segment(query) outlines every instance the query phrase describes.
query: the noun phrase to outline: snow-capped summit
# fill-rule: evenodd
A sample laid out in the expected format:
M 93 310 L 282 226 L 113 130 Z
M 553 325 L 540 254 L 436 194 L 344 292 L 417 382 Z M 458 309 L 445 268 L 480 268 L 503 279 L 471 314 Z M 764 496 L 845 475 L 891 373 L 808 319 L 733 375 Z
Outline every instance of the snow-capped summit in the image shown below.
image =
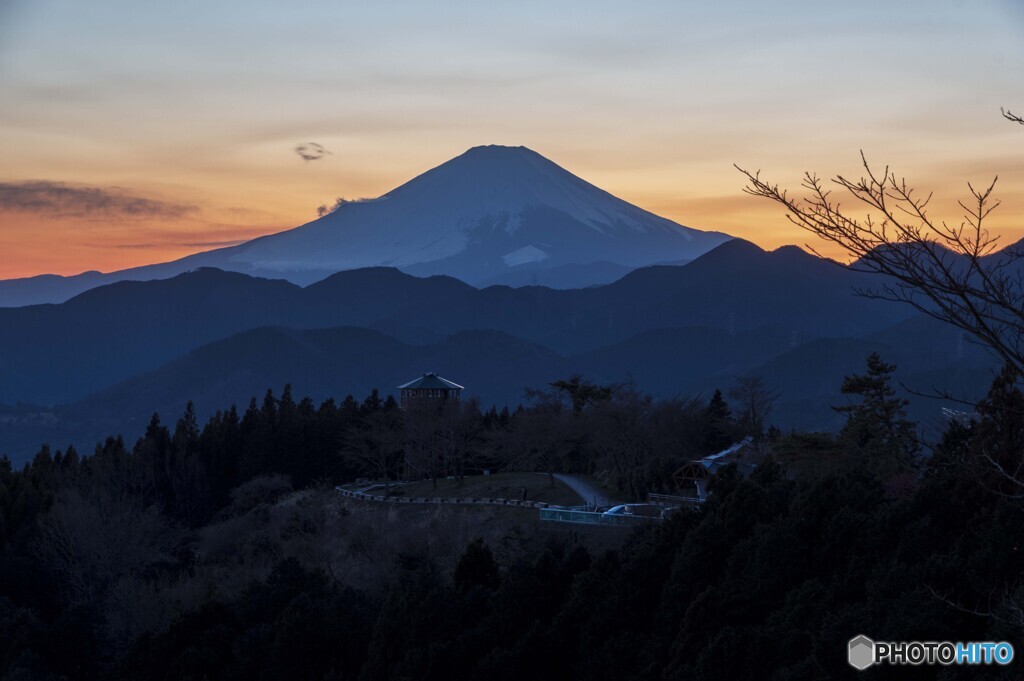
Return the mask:
M 627 269 L 654 263 L 692 259 L 731 237 L 687 228 L 638 208 L 590 184 L 526 147 L 478 146 L 377 198 L 344 204 L 334 212 L 306 225 L 217 252 L 220 262 L 205 260 L 203 264 L 262 274 L 274 274 L 302 282 L 336 271 L 371 266 L 393 266 L 415 274 L 449 274 L 476 285 L 496 280 L 513 271 L 537 272 L 568 265 L 615 264 Z
M 307 224 L 235 246 L 192 255 L 176 261 L 94 276 L 35 278 L 0 282 L 0 307 L 62 301 L 89 288 L 117 281 L 167 278 L 198 267 L 209 267 L 308 284 L 342 270 L 389 265 L 415 275 L 448 274 L 474 285 L 538 283 L 563 289 L 610 282 L 635 268 L 651 264 L 691 260 L 732 238 L 725 234 L 690 229 L 636 207 L 588 183 L 526 147 L 482 146 L 473 148 L 377 198 L 344 203 L 333 212 Z

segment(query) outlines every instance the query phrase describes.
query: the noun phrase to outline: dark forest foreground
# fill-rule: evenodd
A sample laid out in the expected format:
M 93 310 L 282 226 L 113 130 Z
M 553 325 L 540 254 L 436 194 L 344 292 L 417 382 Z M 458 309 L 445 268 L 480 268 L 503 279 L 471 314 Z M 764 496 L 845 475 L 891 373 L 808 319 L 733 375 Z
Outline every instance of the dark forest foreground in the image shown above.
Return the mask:
M 953 419 L 939 444 L 920 443 L 887 383 L 891 368 L 873 357 L 865 374 L 848 378 L 847 427 L 837 436 L 759 430 L 741 406 L 723 401 L 653 402 L 629 388 L 595 392 L 579 380 L 513 413 L 480 412 L 469 402 L 445 426 L 464 435 L 460 445 L 434 448 L 424 435 L 417 465 L 442 477 L 484 461 L 511 469 L 597 473 L 627 497 L 668 488 L 676 467 L 751 432 L 770 455 L 748 478 L 729 466 L 711 480 L 712 495 L 704 507 L 634 531 L 602 535 L 543 527 L 531 510 L 396 508 L 347 504 L 330 492 L 331 483 L 370 474 L 376 452 L 383 467 L 409 465 L 386 428 L 407 428 L 394 404 L 377 398 L 320 405 L 269 396 L 243 414 L 225 411 L 200 428 L 188 412 L 171 431 L 156 422 L 131 450 L 112 438 L 88 456 L 44 450 L 21 471 L 0 467 L 0 668 L 4 679 L 697 679 L 813 679 L 858 677 L 846 661 L 846 641 L 862 632 L 878 640 L 1019 640 L 1024 630 L 1024 511 L 1017 473 L 1024 447 L 1024 398 L 1007 370 L 974 415 Z M 876 678 L 1021 678 L 1020 661 L 1005 668 L 878 668 L 863 673 Z

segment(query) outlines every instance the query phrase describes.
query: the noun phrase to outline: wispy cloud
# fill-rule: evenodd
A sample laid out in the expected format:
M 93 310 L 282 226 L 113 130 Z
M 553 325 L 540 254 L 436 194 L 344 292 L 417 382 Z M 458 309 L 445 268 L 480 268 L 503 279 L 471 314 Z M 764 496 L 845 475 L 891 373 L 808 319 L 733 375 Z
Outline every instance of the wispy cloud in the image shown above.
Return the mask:
M 118 187 L 77 186 L 59 182 L 36 180 L 17 182 L 0 182 L 0 210 L 7 210 L 39 213 L 61 217 L 104 217 L 172 219 L 179 218 L 199 210 L 196 206 L 147 198 L 131 194 Z
M 231 239 L 233 240 L 209 241 L 187 242 L 183 242 L 178 245 L 190 248 L 215 248 L 233 246 L 244 243 L 250 239 Z
M 194 241 L 190 242 L 178 241 L 165 241 L 145 243 L 137 243 L 107 244 L 91 243 L 86 245 L 91 247 L 107 249 L 112 248 L 130 250 L 158 249 L 177 248 L 196 248 L 200 249 L 228 247 L 238 245 L 244 243 L 250 239 L 231 239 L 233 240 L 209 241 Z
M 332 153 L 320 144 L 313 142 L 310 142 L 298 145 L 294 148 L 295 153 L 299 155 L 303 160 L 307 161 L 318 160 L 322 158 L 326 155 L 332 155 Z

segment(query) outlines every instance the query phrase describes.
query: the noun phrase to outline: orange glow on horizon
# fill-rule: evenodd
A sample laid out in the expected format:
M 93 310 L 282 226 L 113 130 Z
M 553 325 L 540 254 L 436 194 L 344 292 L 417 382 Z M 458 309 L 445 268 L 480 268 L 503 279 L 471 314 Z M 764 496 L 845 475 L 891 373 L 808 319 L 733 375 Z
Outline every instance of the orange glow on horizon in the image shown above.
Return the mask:
M 245 191 L 236 183 L 227 184 L 217 192 L 211 184 L 202 194 L 181 189 L 179 197 L 165 190 L 157 194 L 161 200 L 196 206 L 192 213 L 176 218 L 50 216 L 21 211 L 0 212 L 0 280 L 47 274 L 73 275 L 90 270 L 107 272 L 178 259 L 191 254 L 235 244 L 295 227 L 316 218 L 315 205 L 329 203 L 336 192 L 314 187 L 312 191 L 290 173 L 263 189 Z M 595 179 L 594 183 L 616 195 L 654 213 L 695 229 L 723 232 L 752 242 L 769 251 L 785 245 L 811 246 L 822 255 L 844 262 L 850 258 L 835 245 L 817 239 L 788 221 L 780 205 L 741 193 L 742 179 L 735 171 L 723 175 L 732 185 L 698 187 L 703 195 L 678 198 L 662 173 L 640 171 Z M 1002 237 L 1001 245 L 1008 245 L 1024 237 L 1024 184 L 1002 181 L 995 194 L 1002 204 L 988 220 L 989 231 Z M 396 172 L 363 178 L 349 177 L 347 197 L 377 196 L 409 179 Z M 960 210 L 954 202 L 967 191 L 942 183 L 943 193 L 936 197 L 935 215 L 958 223 Z M 843 206 L 853 214 L 864 215 L 864 211 L 847 199 Z M 230 208 L 238 196 L 248 196 L 246 208 Z M 576 174 L 591 180 L 585 170 Z M 562 163 L 571 171 L 576 170 L 571 163 Z M 257 186 L 269 178 L 258 178 Z
M 788 222 L 779 207 L 742 193 L 744 181 L 734 162 L 796 192 L 804 173 L 860 175 L 859 150 L 880 166 L 888 163 L 923 192 L 936 191 L 934 216 L 958 223 L 967 180 L 979 185 L 1000 174 L 996 195 L 1003 203 L 988 225 L 1010 243 L 1024 234 L 1024 127 L 1004 120 L 999 107 L 1022 113 L 1020 75 L 1024 70 L 1024 10 L 1013 0 L 889 3 L 883 13 L 870 2 L 818 7 L 821 3 L 598 3 L 573 0 L 562 3 L 299 3 L 206 3 L 191 13 L 165 3 L 51 1 L 0 5 L 0 279 L 89 270 L 109 271 L 165 261 L 304 224 L 316 217 L 316 207 L 338 198 L 377 197 L 472 147 L 484 144 L 526 145 L 581 178 L 631 203 L 695 229 L 722 231 L 768 249 L 808 243 L 808 235 Z M 822 254 L 844 257 L 821 243 Z M 863 214 L 844 197 L 844 209 Z

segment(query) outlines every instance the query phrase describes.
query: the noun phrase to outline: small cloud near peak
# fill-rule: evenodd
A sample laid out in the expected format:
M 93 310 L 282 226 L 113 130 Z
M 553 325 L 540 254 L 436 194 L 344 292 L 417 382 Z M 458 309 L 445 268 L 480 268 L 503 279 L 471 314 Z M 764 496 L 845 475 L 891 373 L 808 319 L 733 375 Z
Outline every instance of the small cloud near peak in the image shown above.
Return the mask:
M 308 142 L 295 146 L 293 151 L 305 161 L 312 161 L 322 159 L 325 155 L 334 155 L 322 145 L 314 142 Z

